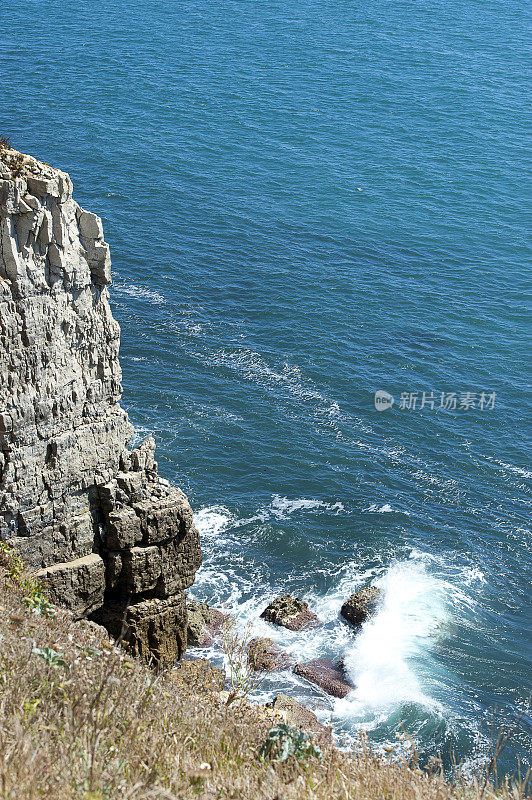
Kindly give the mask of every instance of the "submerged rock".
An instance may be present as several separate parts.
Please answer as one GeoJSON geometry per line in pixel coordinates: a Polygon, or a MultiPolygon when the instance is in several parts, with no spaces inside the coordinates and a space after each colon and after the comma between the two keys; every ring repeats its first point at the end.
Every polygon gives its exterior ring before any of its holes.
{"type": "Polygon", "coordinates": [[[208,659],[200,658],[199,659],[185,660],[180,661],[175,668],[168,673],[173,682],[180,688],[201,694],[207,692],[220,691],[224,689],[225,681],[225,672],[221,669],[211,664],[208,659]]]}
{"type": "Polygon", "coordinates": [[[256,637],[249,642],[247,650],[248,652],[248,662],[255,671],[279,671],[288,668],[293,663],[291,657],[281,648],[270,639],[262,637],[256,637]]]}
{"type": "Polygon", "coordinates": [[[293,670],[295,674],[317,685],[329,694],[335,697],[342,698],[346,697],[354,687],[349,683],[345,676],[345,672],[341,666],[327,659],[316,659],[308,662],[297,664],[293,670]]]}
{"type": "Polygon", "coordinates": [[[279,693],[271,703],[267,704],[267,707],[280,714],[289,725],[298,727],[313,735],[324,744],[329,744],[332,740],[332,734],[331,729],[321,724],[314,713],[290,696],[284,693],[279,693]]]}
{"type": "Polygon", "coordinates": [[[376,587],[370,586],[362,589],[352,594],[342,606],[340,612],[341,616],[348,622],[357,627],[361,625],[375,610],[378,601],[383,591],[376,587]]]}
{"type": "Polygon", "coordinates": [[[320,622],[316,614],[310,610],[307,603],[298,598],[293,598],[290,594],[286,594],[277,598],[271,603],[267,607],[260,616],[270,622],[286,628],[293,631],[299,631],[311,627],[319,626],[320,622]]]}

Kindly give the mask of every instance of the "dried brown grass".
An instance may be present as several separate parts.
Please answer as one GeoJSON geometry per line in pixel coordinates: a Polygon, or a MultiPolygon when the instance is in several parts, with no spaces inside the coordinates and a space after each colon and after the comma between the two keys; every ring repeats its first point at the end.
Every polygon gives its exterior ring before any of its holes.
{"type": "Polygon", "coordinates": [[[474,800],[498,798],[516,800],[525,796],[523,785],[504,785],[496,792],[490,783],[482,790],[483,779],[474,784],[447,783],[441,773],[431,774],[406,764],[391,764],[378,759],[369,749],[356,757],[331,749],[325,752],[322,761],[263,763],[257,755],[273,719],[261,708],[240,701],[228,706],[216,693],[193,694],[178,690],[168,675],[155,675],[149,668],[129,658],[91,623],[73,621],[66,611],[56,610],[52,618],[37,613],[22,601],[27,587],[0,567],[2,602],[0,614],[0,800],[99,800],[121,798],[135,800],[186,798],[260,800],[474,800]]]}

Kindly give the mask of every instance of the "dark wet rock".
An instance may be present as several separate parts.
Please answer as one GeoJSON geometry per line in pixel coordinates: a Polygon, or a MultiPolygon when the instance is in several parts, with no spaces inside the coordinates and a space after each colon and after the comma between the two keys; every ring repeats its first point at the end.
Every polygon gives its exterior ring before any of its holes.
{"type": "Polygon", "coordinates": [[[191,660],[185,659],[181,660],[168,674],[174,684],[182,691],[187,690],[194,693],[203,694],[206,692],[216,692],[224,689],[225,681],[225,674],[223,670],[211,664],[208,659],[200,658],[191,660]]]}
{"type": "Polygon", "coordinates": [[[262,637],[258,637],[251,639],[248,645],[248,662],[255,671],[279,671],[287,668],[291,666],[293,662],[290,656],[286,652],[270,639],[262,637]]]}
{"type": "Polygon", "coordinates": [[[188,617],[187,632],[187,641],[189,646],[203,648],[210,647],[214,642],[215,634],[219,632],[224,623],[229,617],[216,609],[210,608],[207,603],[189,599],[187,602],[187,613],[188,617]]]}
{"type": "Polygon", "coordinates": [[[346,602],[342,606],[340,612],[341,616],[355,627],[359,626],[375,611],[377,603],[382,593],[377,587],[370,586],[362,589],[352,594],[346,602]]]}
{"type": "Polygon", "coordinates": [[[293,670],[295,674],[317,685],[330,695],[340,698],[344,698],[354,688],[348,681],[342,666],[327,659],[317,659],[296,665],[293,670]]]}
{"type": "Polygon", "coordinates": [[[271,603],[267,607],[260,616],[270,622],[293,631],[298,631],[317,626],[320,622],[316,614],[310,610],[307,603],[298,598],[293,598],[290,594],[286,594],[277,598],[271,603]]]}
{"type": "Polygon", "coordinates": [[[332,743],[332,736],[331,729],[321,724],[314,713],[290,696],[284,693],[279,693],[271,703],[267,704],[268,707],[281,714],[288,724],[292,726],[297,727],[311,734],[323,744],[326,745],[332,743]]]}

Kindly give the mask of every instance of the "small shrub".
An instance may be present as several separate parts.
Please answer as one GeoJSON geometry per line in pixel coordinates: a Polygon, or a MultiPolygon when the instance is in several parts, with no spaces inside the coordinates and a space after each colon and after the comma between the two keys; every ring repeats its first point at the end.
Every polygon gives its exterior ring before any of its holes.
{"type": "Polygon", "coordinates": [[[0,566],[4,567],[9,578],[15,581],[19,581],[23,573],[24,567],[21,556],[12,548],[8,546],[5,542],[0,542],[0,566]]]}
{"type": "Polygon", "coordinates": [[[13,177],[19,177],[23,174],[24,168],[24,157],[21,153],[17,153],[16,155],[11,157],[8,166],[10,167],[13,177]]]}
{"type": "Polygon", "coordinates": [[[23,599],[24,604],[33,611],[33,613],[40,614],[49,618],[53,617],[55,613],[52,605],[49,600],[44,597],[42,590],[38,581],[27,575],[22,558],[18,552],[3,542],[0,542],[0,567],[4,568],[8,577],[25,596],[23,599]]]}
{"type": "Polygon", "coordinates": [[[41,657],[49,666],[54,668],[61,667],[68,667],[67,662],[62,658],[61,654],[49,647],[41,648],[33,647],[32,653],[41,657]]]}
{"type": "Polygon", "coordinates": [[[38,590],[23,598],[24,605],[33,613],[50,619],[54,617],[55,611],[53,606],[48,599],[44,597],[40,591],[38,590]]]}
{"type": "Polygon", "coordinates": [[[21,153],[17,153],[7,152],[11,147],[8,140],[4,137],[0,137],[0,158],[5,166],[10,170],[12,179],[19,177],[24,173],[24,168],[25,156],[21,153]]]}
{"type": "Polygon", "coordinates": [[[248,658],[249,643],[252,637],[250,623],[243,634],[238,630],[235,618],[228,617],[221,627],[221,635],[220,646],[225,655],[228,668],[228,679],[231,688],[227,702],[227,706],[238,698],[248,698],[263,682],[267,673],[258,673],[248,658]]]}
{"type": "Polygon", "coordinates": [[[270,729],[267,737],[260,750],[260,756],[263,761],[267,759],[280,762],[285,761],[291,756],[299,760],[303,760],[312,757],[322,760],[322,754],[321,749],[311,742],[309,734],[306,733],[297,728],[291,727],[284,723],[270,729]]]}
{"type": "Polygon", "coordinates": [[[102,654],[102,650],[100,650],[91,645],[87,647],[83,647],[78,644],[74,644],[75,648],[79,651],[79,655],[87,659],[92,660],[99,658],[102,654]]]}

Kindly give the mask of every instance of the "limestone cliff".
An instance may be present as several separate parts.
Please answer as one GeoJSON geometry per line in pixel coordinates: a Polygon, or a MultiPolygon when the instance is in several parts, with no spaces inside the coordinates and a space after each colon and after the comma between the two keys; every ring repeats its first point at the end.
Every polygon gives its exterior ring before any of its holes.
{"type": "Polygon", "coordinates": [[[122,630],[133,651],[168,665],[186,649],[185,589],[191,585],[201,561],[198,534],[193,525],[191,508],[183,492],[158,476],[152,438],[133,450],[127,449],[133,430],[120,403],[119,327],[110,311],[107,286],[111,281],[109,248],[104,240],[101,219],[80,207],[72,198],[72,182],[66,173],[4,147],[0,152],[0,539],[9,540],[38,573],[54,598],[68,606],[77,616],[92,615],[118,636],[122,630]]]}

